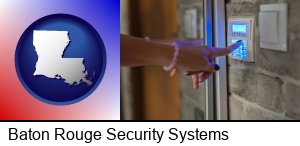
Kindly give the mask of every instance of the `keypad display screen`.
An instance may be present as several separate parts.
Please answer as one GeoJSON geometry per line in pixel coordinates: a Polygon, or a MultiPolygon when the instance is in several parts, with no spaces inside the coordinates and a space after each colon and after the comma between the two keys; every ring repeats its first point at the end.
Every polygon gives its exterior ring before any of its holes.
{"type": "MultiPolygon", "coordinates": [[[[235,57],[237,57],[243,59],[247,59],[247,47],[246,49],[247,44],[245,43],[248,43],[244,40],[243,40],[241,45],[236,49],[233,51],[231,55],[235,57]]],[[[237,39],[232,39],[231,42],[232,40],[232,44],[238,41],[237,39]]]]}
{"type": "Polygon", "coordinates": [[[246,24],[232,24],[232,32],[235,33],[246,33],[247,28],[246,24]]]}

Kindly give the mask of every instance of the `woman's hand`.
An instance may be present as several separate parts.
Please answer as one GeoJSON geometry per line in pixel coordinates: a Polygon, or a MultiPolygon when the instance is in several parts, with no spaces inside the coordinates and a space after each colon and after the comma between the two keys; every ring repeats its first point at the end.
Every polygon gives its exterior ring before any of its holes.
{"type": "MultiPolygon", "coordinates": [[[[175,41],[177,44],[178,45],[181,47],[186,46],[199,46],[203,44],[204,43],[204,39],[200,39],[195,41],[189,42],[185,42],[177,40],[175,41]]],[[[170,74],[171,78],[172,77],[177,73],[178,69],[176,68],[172,69],[172,70],[170,74]]],[[[186,74],[190,74],[187,72],[186,70],[186,74]]],[[[173,42],[168,43],[170,44],[173,42]]]]}
{"type": "MultiPolygon", "coordinates": [[[[204,81],[210,77],[213,73],[219,70],[220,66],[213,61],[215,57],[228,55],[229,54],[234,50],[240,46],[241,42],[239,41],[236,43],[228,47],[224,48],[217,48],[199,44],[200,41],[195,41],[199,43],[198,44],[194,42],[186,43],[179,42],[178,44],[180,47],[180,53],[177,59],[177,68],[181,68],[185,70],[186,70],[186,75],[192,75],[194,89],[198,89],[198,83],[204,81]]],[[[177,69],[176,68],[172,70],[171,75],[172,76],[175,74],[177,69]]]]}
{"type": "MultiPolygon", "coordinates": [[[[198,83],[202,82],[210,77],[215,71],[219,70],[219,66],[213,62],[213,58],[220,56],[224,56],[230,53],[240,45],[240,41],[228,47],[224,48],[216,48],[208,46],[203,45],[203,39],[200,40],[191,42],[187,42],[175,41],[180,47],[175,68],[180,68],[184,69],[187,75],[192,75],[193,80],[194,88],[198,89],[198,83]]],[[[132,67],[136,66],[155,65],[160,65],[165,66],[172,61],[172,59],[174,52],[174,48],[170,45],[175,40],[163,40],[165,41],[157,40],[143,39],[135,37],[120,34],[121,50],[121,66],[128,66],[132,67]]],[[[176,73],[176,69],[171,72],[171,76],[176,73]]]]}

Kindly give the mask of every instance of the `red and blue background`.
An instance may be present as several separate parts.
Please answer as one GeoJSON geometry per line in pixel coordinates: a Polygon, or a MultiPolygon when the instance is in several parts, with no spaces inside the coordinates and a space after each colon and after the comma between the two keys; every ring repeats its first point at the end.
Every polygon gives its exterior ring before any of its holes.
{"type": "Polygon", "coordinates": [[[120,0],[25,0],[1,0],[0,3],[0,87],[0,120],[120,120],[120,48],[120,0]],[[19,38],[28,26],[39,18],[56,13],[64,13],[77,16],[89,22],[98,32],[102,39],[106,49],[107,59],[106,71],[100,84],[96,90],[87,98],[75,104],[63,106],[50,105],[40,101],[33,97],[22,85],[18,78],[15,68],[15,51],[19,38]]]}

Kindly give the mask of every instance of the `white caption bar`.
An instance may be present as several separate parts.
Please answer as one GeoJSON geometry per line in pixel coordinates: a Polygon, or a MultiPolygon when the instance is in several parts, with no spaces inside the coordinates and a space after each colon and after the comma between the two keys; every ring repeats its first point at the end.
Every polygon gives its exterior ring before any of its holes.
{"type": "Polygon", "coordinates": [[[300,130],[300,123],[292,122],[207,122],[0,122],[0,144],[11,145],[52,146],[56,144],[64,145],[88,145],[93,146],[118,144],[135,146],[170,145],[174,146],[181,145],[197,146],[201,145],[220,146],[233,146],[274,145],[284,145],[290,143],[298,142],[298,133],[300,130]]]}

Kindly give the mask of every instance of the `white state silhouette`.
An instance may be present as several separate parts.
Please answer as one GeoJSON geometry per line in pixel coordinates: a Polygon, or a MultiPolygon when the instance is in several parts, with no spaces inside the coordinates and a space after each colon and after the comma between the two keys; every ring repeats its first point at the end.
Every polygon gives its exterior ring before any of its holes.
{"type": "Polygon", "coordinates": [[[54,79],[61,79],[70,85],[79,85],[82,81],[89,85],[93,85],[91,81],[86,79],[88,72],[83,64],[84,58],[63,58],[63,55],[67,48],[70,42],[68,31],[54,31],[38,30],[34,30],[33,35],[33,44],[37,53],[38,57],[38,61],[36,63],[36,69],[33,75],[35,76],[42,75],[49,78],[54,79]]]}

